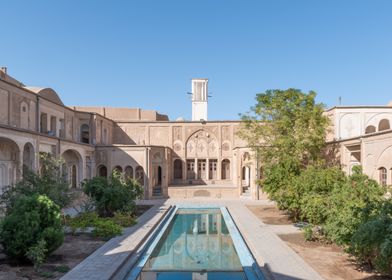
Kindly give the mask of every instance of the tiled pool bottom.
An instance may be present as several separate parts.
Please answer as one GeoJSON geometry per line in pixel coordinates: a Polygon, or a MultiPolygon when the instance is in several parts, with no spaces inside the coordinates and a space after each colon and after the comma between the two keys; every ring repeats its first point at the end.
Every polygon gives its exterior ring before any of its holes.
{"type": "Polygon", "coordinates": [[[191,280],[206,280],[225,279],[229,280],[256,279],[263,279],[262,275],[230,216],[226,208],[175,208],[159,230],[139,262],[126,279],[133,280],[174,280],[178,279],[191,280]]]}

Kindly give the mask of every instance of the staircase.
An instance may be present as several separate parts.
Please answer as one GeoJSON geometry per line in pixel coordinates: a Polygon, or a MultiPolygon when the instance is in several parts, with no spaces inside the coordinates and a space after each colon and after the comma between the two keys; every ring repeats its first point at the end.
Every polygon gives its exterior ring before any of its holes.
{"type": "Polygon", "coordinates": [[[152,196],[154,197],[158,197],[162,196],[162,187],[160,186],[156,186],[158,187],[153,187],[152,192],[152,196]]]}
{"type": "Polygon", "coordinates": [[[246,187],[242,187],[242,196],[246,197],[250,197],[251,196],[250,189],[248,186],[246,187]]]}

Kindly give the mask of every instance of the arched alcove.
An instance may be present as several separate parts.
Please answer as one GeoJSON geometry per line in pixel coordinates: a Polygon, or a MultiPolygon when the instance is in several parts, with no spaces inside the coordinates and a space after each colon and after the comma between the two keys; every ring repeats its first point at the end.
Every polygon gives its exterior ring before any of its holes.
{"type": "MultiPolygon", "coordinates": [[[[18,171],[18,164],[20,151],[18,146],[13,140],[6,138],[0,137],[0,177],[0,188],[6,186],[12,185],[16,183],[18,171]]],[[[1,193],[1,188],[0,191],[1,193]]]]}
{"type": "Polygon", "coordinates": [[[376,127],[372,125],[368,125],[370,126],[367,126],[365,130],[365,134],[373,133],[376,132],[376,127]]]}
{"type": "Polygon", "coordinates": [[[378,169],[379,175],[379,182],[382,186],[386,186],[387,184],[387,171],[385,167],[381,167],[378,169]]]}
{"type": "Polygon", "coordinates": [[[132,166],[127,166],[126,168],[125,166],[124,172],[125,178],[128,179],[133,179],[133,170],[132,166]]]}
{"type": "Polygon", "coordinates": [[[81,156],[79,152],[75,150],[69,149],[64,152],[63,151],[62,158],[64,159],[67,171],[67,179],[70,185],[70,187],[74,188],[78,187],[79,183],[83,180],[83,161],[81,156]]]}
{"type": "Polygon", "coordinates": [[[225,158],[222,162],[221,171],[222,174],[221,175],[222,180],[226,180],[230,179],[230,160],[226,159],[225,158]]]}
{"type": "Polygon", "coordinates": [[[139,183],[142,187],[144,184],[144,171],[143,167],[139,166],[137,168],[136,166],[135,173],[135,178],[139,183]]]}
{"type": "Polygon", "coordinates": [[[378,127],[378,131],[381,131],[390,129],[390,124],[389,120],[385,119],[381,119],[383,120],[380,120],[378,127]]]}
{"type": "Polygon", "coordinates": [[[100,177],[105,177],[106,179],[107,175],[107,167],[104,165],[99,165],[97,168],[97,175],[100,177]]]}
{"type": "Polygon", "coordinates": [[[173,173],[173,178],[176,179],[182,179],[182,160],[180,159],[175,159],[173,165],[174,168],[173,173]]]}
{"type": "Polygon", "coordinates": [[[80,130],[80,137],[81,139],[79,140],[83,143],[89,144],[90,142],[90,132],[89,125],[87,124],[82,124],[80,130]]]}
{"type": "Polygon", "coordinates": [[[23,154],[23,175],[25,175],[28,170],[34,170],[35,165],[34,167],[35,153],[34,148],[32,144],[28,142],[24,145],[23,154]]]}

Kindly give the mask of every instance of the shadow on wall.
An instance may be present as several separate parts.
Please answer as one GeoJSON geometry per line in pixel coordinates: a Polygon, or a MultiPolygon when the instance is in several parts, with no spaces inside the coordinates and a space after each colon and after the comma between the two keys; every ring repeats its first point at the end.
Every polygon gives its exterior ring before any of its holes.
{"type": "MultiPolygon", "coordinates": [[[[138,155],[143,158],[144,164],[142,164],[137,160],[137,156],[134,157],[128,153],[132,153],[132,148],[134,147],[129,147],[129,151],[124,151],[123,149],[116,147],[111,147],[109,150],[105,148],[101,150],[98,149],[96,153],[96,176],[107,177],[111,175],[114,170],[116,170],[124,175],[125,177],[134,179],[139,182],[140,185],[143,186],[145,199],[146,198],[154,196],[154,194],[148,192],[150,191],[153,192],[154,190],[150,190],[148,186],[150,181],[154,179],[152,178],[153,174],[150,174],[150,178],[148,178],[147,173],[148,159],[145,159],[145,147],[141,147],[135,146],[136,150],[134,151],[140,154],[138,155]],[[110,161],[110,154],[115,154],[116,161],[112,163],[113,166],[109,165],[110,161]]],[[[159,192],[155,190],[155,196],[162,197],[163,190],[159,188],[159,192]]]]}
{"type": "Polygon", "coordinates": [[[115,124],[114,129],[114,136],[113,143],[117,144],[132,145],[143,145],[146,143],[137,143],[131,138],[129,136],[118,124],[115,124]]]}
{"type": "Polygon", "coordinates": [[[331,165],[334,166],[340,166],[340,156],[341,158],[340,149],[340,145],[337,143],[330,143],[332,144],[327,144],[323,152],[325,160],[331,165]]]}

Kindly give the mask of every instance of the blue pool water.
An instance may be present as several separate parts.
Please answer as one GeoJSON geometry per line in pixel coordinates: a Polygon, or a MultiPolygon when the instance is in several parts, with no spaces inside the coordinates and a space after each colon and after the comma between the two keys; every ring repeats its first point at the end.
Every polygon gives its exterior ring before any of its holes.
{"type": "Polygon", "coordinates": [[[225,222],[221,214],[220,209],[198,210],[183,210],[179,209],[172,222],[151,255],[144,269],[144,270],[161,271],[169,270],[174,271],[242,271],[242,267],[225,222]]]}
{"type": "Polygon", "coordinates": [[[258,276],[254,271],[255,262],[226,209],[214,208],[181,208],[175,210],[161,228],[134,270],[133,269],[127,279],[148,280],[175,280],[179,279],[190,280],[243,280],[264,279],[258,276]],[[236,243],[234,245],[232,235],[236,243]],[[240,254],[236,253],[239,248],[240,254]]]}

